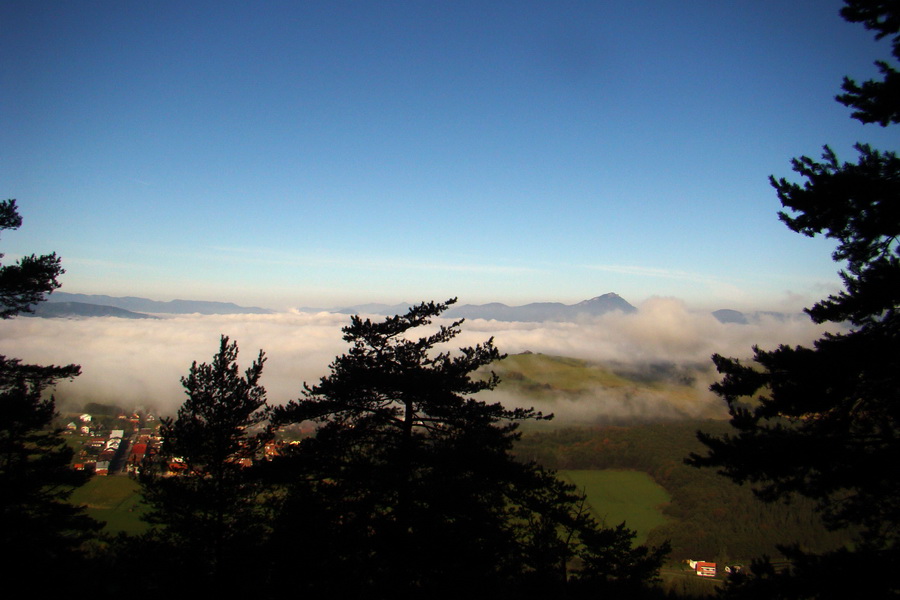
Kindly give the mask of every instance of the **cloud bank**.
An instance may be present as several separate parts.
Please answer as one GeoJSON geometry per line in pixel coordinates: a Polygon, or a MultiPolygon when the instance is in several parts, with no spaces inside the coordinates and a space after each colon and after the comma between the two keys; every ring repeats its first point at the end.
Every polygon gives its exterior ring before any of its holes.
{"type": "MultiPolygon", "coordinates": [[[[248,366],[262,348],[268,357],[262,378],[272,404],[279,404],[299,396],[304,381],[314,383],[327,372],[330,361],[347,349],[340,329],[350,321],[348,315],[291,312],[268,315],[210,315],[167,316],[156,320],[131,320],[112,318],[68,319],[18,318],[0,322],[0,354],[39,364],[80,364],[84,373],[73,381],[58,384],[56,396],[77,406],[91,400],[127,406],[148,406],[170,413],[185,400],[180,381],[194,361],[209,362],[217,350],[220,333],[239,343],[241,367],[248,366]]],[[[671,363],[681,365],[708,364],[709,379],[696,382],[697,389],[705,389],[714,376],[709,358],[714,353],[740,357],[749,356],[753,344],[771,348],[780,343],[809,344],[826,330],[802,315],[786,320],[765,317],[752,325],[722,324],[709,314],[691,312],[680,300],[655,297],[643,303],[635,314],[613,313],[575,323],[515,323],[468,319],[451,347],[472,345],[493,337],[501,351],[511,354],[528,351],[622,364],[671,363]]],[[[629,404],[630,411],[662,410],[663,398],[643,398],[629,404]]]]}

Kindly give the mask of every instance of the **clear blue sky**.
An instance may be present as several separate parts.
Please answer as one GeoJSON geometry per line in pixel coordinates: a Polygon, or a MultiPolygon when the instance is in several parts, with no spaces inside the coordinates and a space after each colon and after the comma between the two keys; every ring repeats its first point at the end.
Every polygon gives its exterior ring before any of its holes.
{"type": "Polygon", "coordinates": [[[778,201],[766,177],[791,175],[789,159],[802,154],[818,156],[827,142],[846,160],[855,160],[854,141],[896,151],[896,132],[859,124],[833,99],[845,74],[862,80],[874,73],[873,61],[890,55],[863,27],[840,20],[837,0],[765,1],[424,2],[137,2],[41,2],[6,0],[0,12],[0,195],[17,198],[26,224],[1,240],[7,259],[26,253],[56,251],[64,258],[64,291],[232,301],[274,307],[413,301],[459,296],[462,302],[578,301],[613,290],[635,304],[652,295],[680,297],[692,305],[720,308],[804,306],[838,284],[830,243],[793,234],[777,220],[778,201]]]}

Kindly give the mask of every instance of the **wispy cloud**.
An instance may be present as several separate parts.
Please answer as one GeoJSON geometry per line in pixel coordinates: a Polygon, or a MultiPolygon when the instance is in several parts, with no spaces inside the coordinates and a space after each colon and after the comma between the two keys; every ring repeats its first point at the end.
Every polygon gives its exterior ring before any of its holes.
{"type": "Polygon", "coordinates": [[[671,279],[701,283],[716,284],[724,283],[721,279],[707,275],[680,270],[629,265],[587,265],[584,267],[593,270],[645,277],[650,277],[671,279]]]}
{"type": "MultiPolygon", "coordinates": [[[[242,366],[249,363],[261,347],[269,357],[263,381],[274,404],[299,396],[303,381],[313,383],[326,374],[329,361],[347,349],[340,329],[350,321],[347,315],[293,312],[265,315],[180,315],[150,321],[109,318],[77,319],[17,318],[0,322],[0,353],[38,364],[82,364],[83,376],[59,385],[57,396],[78,402],[101,401],[117,403],[157,405],[171,411],[185,399],[179,381],[194,360],[209,361],[216,350],[220,333],[240,342],[242,366]]],[[[698,376],[698,402],[707,403],[719,402],[704,391],[714,376],[709,355],[747,356],[755,343],[767,349],[781,343],[808,344],[826,329],[805,318],[782,320],[767,317],[749,325],[722,324],[709,314],[692,312],[675,299],[654,298],[640,304],[635,314],[613,313],[575,323],[512,323],[475,319],[467,320],[460,335],[446,349],[476,344],[493,337],[501,351],[511,353],[529,351],[582,358],[601,362],[702,364],[708,376],[698,376]]]]}
{"type": "Polygon", "coordinates": [[[392,271],[403,270],[462,272],[481,273],[535,273],[541,270],[532,267],[467,263],[446,263],[387,258],[381,259],[361,259],[355,256],[328,255],[320,256],[302,256],[270,248],[256,248],[215,246],[208,249],[231,262],[237,260],[245,263],[305,267],[364,268],[362,269],[392,271]]]}
{"type": "Polygon", "coordinates": [[[161,271],[164,267],[153,265],[149,265],[139,261],[124,261],[88,258],[83,258],[76,256],[65,256],[63,259],[64,266],[75,265],[98,268],[111,269],[139,269],[144,271],[149,270],[161,271]]]}

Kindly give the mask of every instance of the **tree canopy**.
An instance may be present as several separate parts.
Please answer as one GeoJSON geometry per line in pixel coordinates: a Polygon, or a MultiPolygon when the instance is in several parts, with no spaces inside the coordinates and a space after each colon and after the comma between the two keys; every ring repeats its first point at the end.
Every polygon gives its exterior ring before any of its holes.
{"type": "Polygon", "coordinates": [[[305,389],[301,398],[273,410],[276,424],[311,422],[316,425],[315,435],[304,440],[286,460],[297,477],[277,532],[319,531],[318,557],[312,557],[317,575],[305,580],[316,589],[367,596],[448,597],[476,589],[480,595],[559,593],[569,586],[630,586],[638,590],[655,576],[667,548],[630,548],[634,533],[624,528],[604,529],[592,520],[572,488],[535,464],[516,461],[511,452],[521,420],[550,418],[531,409],[513,408],[476,399],[473,395],[496,386],[498,378],[486,368],[503,357],[490,340],[452,353],[445,347],[459,332],[462,321],[431,325],[455,299],[442,303],[423,303],[379,323],[355,316],[343,331],[352,348],[330,365],[331,373],[305,389]],[[412,331],[431,327],[432,332],[417,338],[412,331]]]}
{"type": "MultiPolygon", "coordinates": [[[[85,477],[70,468],[72,450],[66,446],[58,430],[51,428],[56,413],[54,399],[45,392],[61,380],[70,379],[80,374],[79,365],[49,366],[25,364],[19,359],[0,356],[0,541],[6,549],[13,549],[5,566],[12,572],[23,574],[42,568],[72,569],[78,561],[82,544],[93,536],[100,525],[85,515],[82,509],[67,502],[73,488],[84,483],[85,477]]],[[[26,311],[59,286],[58,277],[63,273],[58,256],[27,256],[12,264],[0,266],[0,318],[7,319],[26,311]]],[[[17,229],[22,223],[15,200],[0,201],[0,230],[17,229]]]]}
{"type": "MultiPolygon", "coordinates": [[[[713,359],[723,379],[712,387],[728,404],[735,433],[722,436],[699,434],[709,453],[691,455],[690,462],[698,466],[713,466],[738,483],[750,482],[762,498],[779,501],[797,494],[814,499],[828,527],[854,530],[860,536],[854,550],[813,556],[794,548],[795,568],[790,577],[807,577],[809,586],[799,588],[798,597],[846,593],[846,565],[867,564],[865,581],[881,594],[898,595],[900,588],[883,566],[900,563],[900,478],[893,466],[900,457],[900,327],[897,310],[900,300],[900,162],[894,152],[881,152],[859,143],[856,163],[841,162],[827,146],[820,162],[804,156],[791,162],[803,184],[774,178],[770,179],[785,209],[779,216],[792,230],[809,236],[824,235],[838,242],[833,258],[842,265],[843,290],[815,304],[806,311],[816,323],[833,322],[839,329],[816,341],[813,348],[781,346],[774,350],[754,349],[754,365],[716,355],[713,359]]],[[[865,123],[896,124],[900,109],[897,72],[885,62],[879,63],[885,81],[856,84],[847,78],[840,101],[857,109],[852,115],[865,123]]],[[[863,22],[880,37],[892,36],[894,57],[898,56],[900,11],[895,3],[853,0],[841,12],[847,20],[863,22]]]]}
{"type": "MultiPolygon", "coordinates": [[[[847,106],[855,109],[852,116],[864,123],[877,123],[883,126],[893,123],[900,123],[900,74],[894,66],[880,59],[876,64],[882,76],[882,80],[869,80],[860,85],[846,76],[842,88],[845,93],[837,96],[837,100],[847,106]]],[[[848,22],[863,23],[867,29],[876,31],[876,39],[890,38],[892,45],[892,57],[900,62],[900,12],[892,0],[845,0],[846,6],[841,9],[841,14],[848,22]]]]}
{"type": "MultiPolygon", "coordinates": [[[[60,258],[54,253],[38,256],[33,254],[21,258],[15,263],[0,266],[0,318],[6,319],[23,312],[33,312],[32,306],[45,300],[47,295],[59,287],[58,277],[64,273],[60,258]]],[[[0,202],[0,231],[20,228],[22,222],[15,198],[0,202]]]]}
{"type": "Polygon", "coordinates": [[[144,498],[151,508],[145,519],[163,528],[148,535],[148,540],[158,540],[192,570],[197,585],[212,584],[218,589],[230,588],[243,579],[239,571],[260,558],[252,549],[258,547],[266,533],[265,504],[261,495],[264,488],[252,466],[261,456],[263,445],[272,437],[269,428],[264,425],[269,413],[265,390],[260,383],[265,357],[262,351],[242,375],[237,363],[238,345],[222,335],[219,348],[211,363],[194,363],[182,381],[187,398],[178,410],[176,418],[163,418],[160,430],[162,441],[160,454],[150,460],[140,474],[144,498]]]}

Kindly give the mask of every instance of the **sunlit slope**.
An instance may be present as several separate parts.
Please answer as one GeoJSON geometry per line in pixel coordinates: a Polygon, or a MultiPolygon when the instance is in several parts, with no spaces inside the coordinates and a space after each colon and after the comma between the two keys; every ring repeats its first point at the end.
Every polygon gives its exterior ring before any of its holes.
{"type": "Polygon", "coordinates": [[[655,527],[665,524],[667,520],[661,509],[671,501],[671,495],[645,472],[630,470],[565,470],[560,472],[560,476],[574,484],[578,493],[584,493],[588,504],[595,517],[607,526],[612,527],[624,522],[626,526],[636,532],[635,544],[645,544],[649,533],[655,527]]]}
{"type": "Polygon", "coordinates": [[[130,477],[123,476],[93,477],[83,486],[75,489],[70,499],[73,504],[86,506],[88,515],[106,524],[105,530],[110,533],[126,532],[132,534],[143,533],[149,526],[139,519],[146,508],[141,502],[138,483],[130,477]]]}
{"type": "Polygon", "coordinates": [[[528,353],[509,356],[502,361],[493,364],[491,368],[501,377],[501,388],[505,391],[516,391],[537,397],[557,395],[561,392],[575,395],[593,391],[600,387],[613,389],[633,386],[634,382],[618,375],[602,366],[579,359],[541,354],[528,353]]]}
{"type": "Polygon", "coordinates": [[[525,353],[510,356],[490,366],[502,381],[492,395],[509,404],[536,406],[542,410],[551,411],[563,422],[597,423],[626,422],[680,418],[715,418],[724,416],[721,402],[707,391],[709,368],[704,365],[681,366],[672,364],[606,365],[575,358],[532,353],[525,353]]]}

